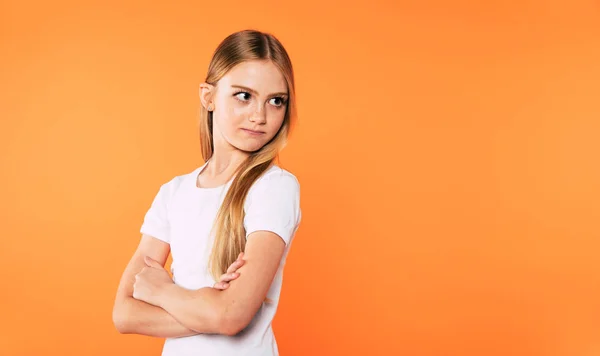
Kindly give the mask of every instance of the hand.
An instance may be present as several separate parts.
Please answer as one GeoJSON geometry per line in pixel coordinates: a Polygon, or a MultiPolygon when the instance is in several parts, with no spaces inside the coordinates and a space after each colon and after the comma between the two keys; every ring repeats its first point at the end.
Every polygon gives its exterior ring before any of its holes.
{"type": "Polygon", "coordinates": [[[241,252],[238,257],[236,261],[231,264],[225,274],[222,275],[218,282],[214,284],[213,288],[221,290],[226,290],[229,286],[229,282],[233,280],[238,278],[240,274],[236,272],[240,267],[244,265],[245,261],[243,259],[244,252],[241,252]]]}
{"type": "Polygon", "coordinates": [[[163,267],[162,265],[148,256],[144,256],[144,261],[146,265],[140,272],[135,275],[135,282],[133,286],[133,298],[137,299],[156,306],[160,306],[160,298],[165,288],[174,283],[168,273],[163,267]]]}

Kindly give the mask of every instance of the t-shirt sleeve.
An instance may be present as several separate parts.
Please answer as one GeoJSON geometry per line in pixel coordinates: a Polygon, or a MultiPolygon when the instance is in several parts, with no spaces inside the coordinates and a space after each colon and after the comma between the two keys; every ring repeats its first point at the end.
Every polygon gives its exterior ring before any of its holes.
{"type": "Polygon", "coordinates": [[[149,235],[165,242],[170,243],[170,227],[167,214],[167,210],[170,199],[174,191],[176,183],[176,179],[173,179],[160,187],[144,217],[142,225],[140,229],[140,233],[149,235]]]}
{"type": "Polygon", "coordinates": [[[301,220],[300,197],[300,188],[299,183],[295,176],[289,173],[276,173],[258,179],[249,190],[245,205],[245,210],[244,225],[246,232],[246,239],[252,232],[263,230],[273,232],[280,236],[287,245],[290,243],[298,227],[301,220]]]}

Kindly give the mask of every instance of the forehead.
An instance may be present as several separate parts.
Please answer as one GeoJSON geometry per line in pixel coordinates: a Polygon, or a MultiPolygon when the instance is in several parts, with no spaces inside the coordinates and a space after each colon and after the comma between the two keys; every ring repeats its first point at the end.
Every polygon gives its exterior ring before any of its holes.
{"type": "Polygon", "coordinates": [[[284,77],[277,66],[268,60],[252,60],[240,63],[231,69],[223,76],[219,82],[225,86],[238,85],[245,86],[258,91],[261,94],[268,94],[274,92],[287,92],[287,87],[286,82],[284,77]]]}

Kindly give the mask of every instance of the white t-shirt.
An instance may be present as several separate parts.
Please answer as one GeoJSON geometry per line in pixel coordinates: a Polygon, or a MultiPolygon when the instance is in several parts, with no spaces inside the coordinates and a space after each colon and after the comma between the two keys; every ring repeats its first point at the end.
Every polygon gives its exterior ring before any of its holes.
{"type": "MultiPolygon", "coordinates": [[[[267,230],[278,234],[286,244],[283,257],[267,295],[274,302],[269,304],[264,302],[248,326],[235,336],[212,334],[203,334],[177,338],[167,338],[163,347],[162,356],[203,356],[278,355],[277,344],[272,330],[271,323],[276,311],[282,284],[283,270],[292,241],[301,219],[299,182],[293,174],[273,164],[250,188],[244,205],[246,237],[254,231],[267,230]]],[[[214,286],[215,281],[208,271],[208,260],[212,247],[214,236],[210,234],[217,212],[233,179],[221,186],[212,188],[198,188],[196,184],[197,176],[208,162],[188,174],[177,176],[161,186],[144,218],[140,231],[170,244],[172,259],[171,270],[175,284],[191,290],[214,286]]]]}

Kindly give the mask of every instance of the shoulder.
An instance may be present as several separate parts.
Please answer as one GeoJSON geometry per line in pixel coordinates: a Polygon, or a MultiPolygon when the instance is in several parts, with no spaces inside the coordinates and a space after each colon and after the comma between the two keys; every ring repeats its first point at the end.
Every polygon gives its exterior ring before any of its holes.
{"type": "Polygon", "coordinates": [[[255,200],[263,203],[272,202],[276,199],[281,202],[290,201],[295,201],[299,203],[300,195],[300,183],[297,177],[289,171],[284,169],[274,164],[253,183],[248,192],[245,203],[246,207],[250,206],[255,200]]]}
{"type": "Polygon", "coordinates": [[[277,165],[273,165],[262,175],[256,180],[250,189],[249,195],[255,192],[267,190],[272,191],[284,190],[292,193],[296,192],[299,193],[300,189],[300,183],[297,177],[289,171],[277,165]]]}
{"type": "Polygon", "coordinates": [[[197,168],[192,171],[184,172],[186,173],[181,173],[171,177],[169,180],[165,181],[161,184],[159,192],[165,200],[169,200],[180,188],[184,183],[190,179],[194,179],[194,173],[198,171],[199,168],[197,168]]]}
{"type": "Polygon", "coordinates": [[[190,173],[186,173],[186,174],[175,175],[167,181],[162,183],[162,187],[167,190],[171,192],[173,192],[177,190],[181,185],[184,180],[190,175],[190,173]]]}
{"type": "Polygon", "coordinates": [[[277,165],[272,165],[257,181],[265,180],[276,181],[282,181],[286,182],[293,183],[299,186],[300,185],[299,181],[295,175],[289,171],[277,165]]]}
{"type": "Polygon", "coordinates": [[[246,232],[246,238],[253,232],[258,230],[271,231],[278,235],[288,244],[291,240],[301,220],[300,193],[300,184],[296,176],[290,172],[278,166],[272,166],[253,183],[247,195],[244,207],[245,214],[244,219],[244,225],[246,232]]]}

